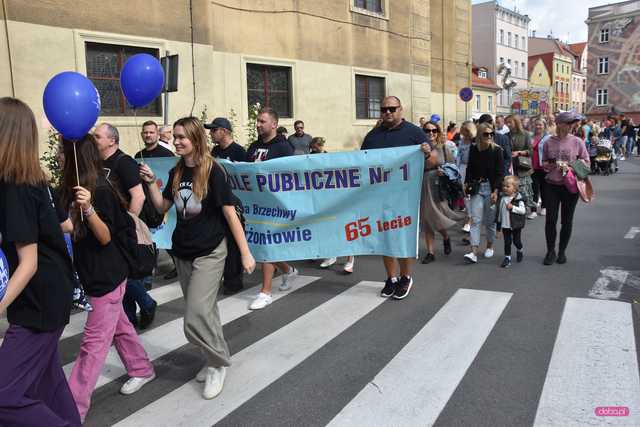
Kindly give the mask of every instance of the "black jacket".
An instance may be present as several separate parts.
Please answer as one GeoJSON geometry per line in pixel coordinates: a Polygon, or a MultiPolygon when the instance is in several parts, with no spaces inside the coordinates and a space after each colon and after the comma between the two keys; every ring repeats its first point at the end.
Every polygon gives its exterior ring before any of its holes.
{"type": "MultiPolygon", "coordinates": [[[[526,221],[526,214],[518,214],[511,211],[510,216],[511,230],[523,229],[525,225],[526,221]]],[[[504,198],[504,193],[501,192],[496,204],[496,214],[495,221],[497,225],[497,229],[500,230],[501,226],[499,222],[500,216],[500,209],[503,196],[504,198]]],[[[512,205],[517,206],[526,207],[523,196],[519,192],[515,194],[515,195],[511,202],[512,205]]]]}

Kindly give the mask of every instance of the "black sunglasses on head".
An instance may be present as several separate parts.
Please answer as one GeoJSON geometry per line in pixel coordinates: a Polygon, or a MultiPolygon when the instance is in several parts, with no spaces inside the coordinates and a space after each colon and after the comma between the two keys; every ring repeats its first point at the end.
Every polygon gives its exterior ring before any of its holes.
{"type": "Polygon", "coordinates": [[[381,107],[380,109],[381,113],[387,113],[385,112],[395,113],[396,111],[399,107],[397,106],[392,106],[388,107],[381,107]]]}
{"type": "Polygon", "coordinates": [[[427,128],[423,130],[425,131],[423,132],[428,133],[438,133],[438,130],[435,128],[427,128]]]}

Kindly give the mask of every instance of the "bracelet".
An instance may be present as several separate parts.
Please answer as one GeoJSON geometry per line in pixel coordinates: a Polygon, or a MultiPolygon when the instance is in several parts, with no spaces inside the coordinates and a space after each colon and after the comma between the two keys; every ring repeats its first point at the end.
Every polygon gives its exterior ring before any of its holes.
{"type": "Polygon", "coordinates": [[[88,209],[83,209],[83,212],[84,216],[88,218],[96,213],[94,208],[91,204],[88,209]]]}

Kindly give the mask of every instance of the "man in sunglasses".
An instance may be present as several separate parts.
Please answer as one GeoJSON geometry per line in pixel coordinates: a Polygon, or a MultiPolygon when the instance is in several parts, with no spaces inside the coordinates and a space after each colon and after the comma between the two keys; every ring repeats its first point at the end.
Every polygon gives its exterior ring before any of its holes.
{"type": "MultiPolygon", "coordinates": [[[[420,145],[427,159],[431,154],[431,146],[427,141],[425,133],[416,125],[404,120],[403,115],[403,109],[399,98],[392,96],[387,96],[382,100],[380,111],[381,124],[373,129],[367,134],[361,147],[362,150],[398,147],[416,145],[420,145]]],[[[403,299],[408,295],[413,284],[412,273],[413,258],[398,258],[397,261],[400,267],[400,277],[397,276],[396,258],[383,256],[383,260],[387,276],[384,288],[381,292],[381,296],[386,298],[403,299]]]]}

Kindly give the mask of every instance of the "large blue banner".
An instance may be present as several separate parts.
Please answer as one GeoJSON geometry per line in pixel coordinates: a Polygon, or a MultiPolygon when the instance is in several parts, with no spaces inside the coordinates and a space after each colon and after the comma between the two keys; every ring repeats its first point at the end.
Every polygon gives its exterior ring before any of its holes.
{"type": "MultiPolygon", "coordinates": [[[[257,261],[283,261],[353,255],[385,255],[397,257],[416,257],[418,248],[418,231],[420,196],[424,163],[424,156],[418,146],[397,148],[297,156],[271,160],[263,163],[236,163],[220,161],[227,171],[234,194],[242,201],[246,222],[246,235],[252,253],[257,261]]],[[[153,237],[160,247],[166,247],[167,235],[173,228],[168,221],[153,237]]],[[[167,159],[146,159],[157,176],[167,179],[168,167],[157,163],[167,159]]]]}

